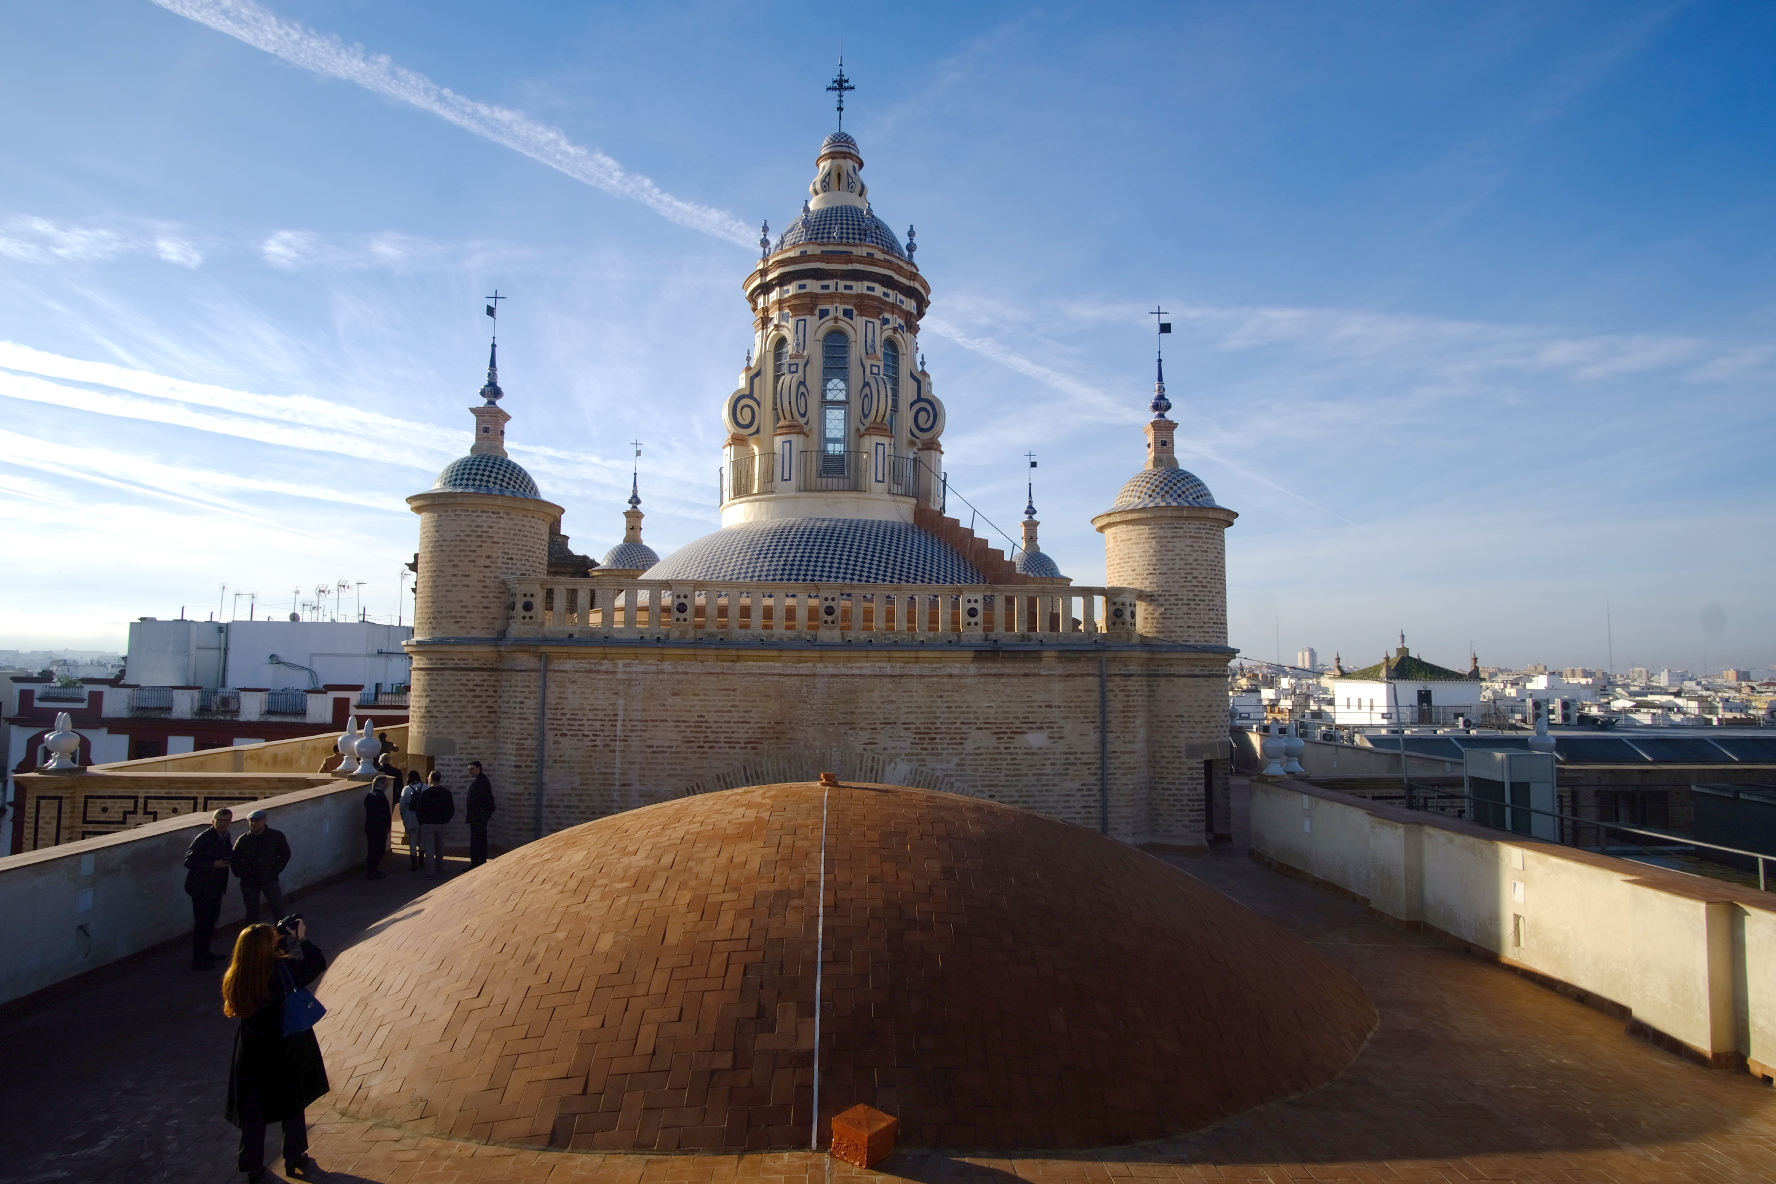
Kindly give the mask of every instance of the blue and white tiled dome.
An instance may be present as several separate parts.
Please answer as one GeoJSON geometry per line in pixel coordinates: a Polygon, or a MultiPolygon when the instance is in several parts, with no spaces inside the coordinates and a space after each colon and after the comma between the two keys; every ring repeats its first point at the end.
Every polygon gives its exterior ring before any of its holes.
{"type": "Polygon", "coordinates": [[[790,224],[777,241],[774,251],[800,244],[848,244],[873,246],[899,258],[906,258],[904,250],[891,228],[871,212],[848,205],[833,205],[803,212],[790,224]]]}
{"type": "Polygon", "coordinates": [[[645,579],[788,583],[973,584],[987,583],[977,568],[952,547],[911,523],[868,519],[790,518],[736,524],[693,541],[642,574],[645,579]]]}
{"type": "Polygon", "coordinates": [[[842,131],[836,131],[827,136],[822,145],[822,152],[831,147],[840,146],[847,147],[855,151],[858,147],[857,142],[851,135],[842,131]]]}
{"type": "Polygon", "coordinates": [[[1112,505],[1111,511],[1171,506],[1192,506],[1211,507],[1217,505],[1207,485],[1193,474],[1179,467],[1144,468],[1126,483],[1112,505]]]}
{"type": "Polygon", "coordinates": [[[1032,578],[1062,578],[1058,566],[1053,559],[1039,550],[1021,550],[1015,562],[1015,568],[1019,573],[1032,578]]]}
{"type": "Polygon", "coordinates": [[[659,556],[651,547],[639,542],[623,542],[610,549],[603,557],[599,564],[601,568],[617,571],[645,571],[659,563],[659,556]]]}
{"type": "Polygon", "coordinates": [[[436,491],[458,491],[540,499],[537,485],[525,469],[508,458],[492,454],[471,454],[451,462],[439,475],[432,488],[436,491]]]}

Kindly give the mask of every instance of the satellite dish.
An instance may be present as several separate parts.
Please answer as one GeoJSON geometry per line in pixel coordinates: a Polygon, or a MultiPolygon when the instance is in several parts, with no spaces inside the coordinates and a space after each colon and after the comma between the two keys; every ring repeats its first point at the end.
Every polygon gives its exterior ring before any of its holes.
{"type": "Polygon", "coordinates": [[[288,617],[289,621],[294,622],[300,622],[300,615],[296,612],[291,612],[288,617]]]}

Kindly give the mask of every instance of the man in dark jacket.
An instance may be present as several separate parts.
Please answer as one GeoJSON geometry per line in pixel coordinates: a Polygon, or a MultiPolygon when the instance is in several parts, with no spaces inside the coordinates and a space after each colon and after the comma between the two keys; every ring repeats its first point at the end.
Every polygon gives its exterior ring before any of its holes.
{"type": "Polygon", "coordinates": [[[239,880],[247,925],[259,921],[258,901],[262,895],[269,906],[273,921],[287,913],[287,904],[278,879],[292,856],[288,842],[281,832],[269,827],[267,811],[257,808],[248,817],[249,832],[238,839],[233,848],[232,867],[239,880]]]}
{"type": "Polygon", "coordinates": [[[435,770],[430,775],[429,781],[416,802],[416,812],[421,831],[422,857],[429,855],[431,876],[442,875],[444,829],[454,816],[454,797],[443,784],[441,774],[435,770]]]}
{"type": "Polygon", "coordinates": [[[497,808],[490,782],[479,761],[469,761],[468,768],[472,776],[467,792],[466,814],[469,830],[469,856],[471,869],[487,861],[487,823],[497,808]]]}
{"type": "Polygon", "coordinates": [[[191,897],[193,910],[192,965],[193,970],[209,969],[217,962],[217,956],[211,951],[210,944],[228,882],[234,846],[229,832],[233,813],[225,807],[213,812],[211,825],[198,833],[188,847],[184,862],[186,868],[185,891],[191,897]]]}
{"type": "Polygon", "coordinates": [[[390,777],[384,775],[375,777],[364,799],[365,814],[364,829],[366,844],[366,878],[372,880],[384,878],[385,874],[379,869],[387,849],[392,828],[392,811],[389,795],[390,777]]]}

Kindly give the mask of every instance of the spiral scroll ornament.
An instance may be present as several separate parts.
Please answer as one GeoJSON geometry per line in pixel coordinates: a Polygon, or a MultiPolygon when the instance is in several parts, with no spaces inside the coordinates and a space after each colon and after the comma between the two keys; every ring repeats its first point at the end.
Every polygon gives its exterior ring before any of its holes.
{"type": "Polygon", "coordinates": [[[756,435],[759,431],[760,400],[749,387],[737,390],[728,400],[725,410],[726,425],[731,433],[744,436],[756,435]]]}
{"type": "Polygon", "coordinates": [[[945,421],[943,404],[927,391],[921,390],[909,405],[911,435],[915,440],[932,441],[941,436],[945,421]]]}

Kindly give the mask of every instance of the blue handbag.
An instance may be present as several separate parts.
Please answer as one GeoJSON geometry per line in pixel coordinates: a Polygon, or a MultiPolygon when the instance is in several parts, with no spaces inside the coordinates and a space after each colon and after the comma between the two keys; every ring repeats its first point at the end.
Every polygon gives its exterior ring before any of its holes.
{"type": "Polygon", "coordinates": [[[286,1038],[309,1030],[326,1014],[326,1009],[310,991],[296,984],[288,968],[280,961],[278,966],[285,988],[283,1007],[283,1033],[286,1038]]]}

